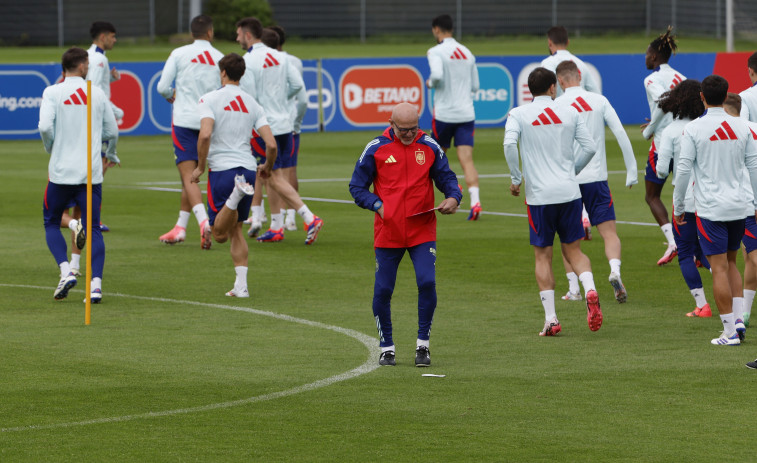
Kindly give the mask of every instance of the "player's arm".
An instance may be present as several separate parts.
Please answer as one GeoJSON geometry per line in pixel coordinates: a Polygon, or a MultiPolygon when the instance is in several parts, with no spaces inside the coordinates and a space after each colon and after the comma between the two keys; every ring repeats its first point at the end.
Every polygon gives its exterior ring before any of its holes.
{"type": "Polygon", "coordinates": [[[161,73],[161,77],[156,87],[159,94],[165,98],[171,103],[173,103],[175,96],[175,90],[172,85],[175,79],[177,71],[175,54],[172,52],[167,60],[161,73]]]}
{"type": "Polygon", "coordinates": [[[478,68],[475,62],[475,57],[473,57],[473,65],[471,68],[471,93],[477,93],[480,87],[480,82],[479,77],[478,68]]]}
{"type": "Polygon", "coordinates": [[[191,181],[194,183],[199,183],[199,177],[205,172],[207,164],[207,160],[209,152],[209,148],[215,120],[210,117],[203,117],[201,120],[201,125],[197,143],[198,163],[192,174],[191,181]]]}
{"type": "Polygon", "coordinates": [[[685,195],[688,185],[690,184],[693,164],[696,156],[696,149],[693,137],[689,134],[687,129],[684,129],[678,161],[675,167],[677,188],[674,189],[673,196],[673,213],[677,224],[683,224],[685,195]]]}
{"type": "Polygon", "coordinates": [[[520,186],[522,182],[522,174],[520,168],[520,164],[518,146],[518,141],[520,137],[521,128],[517,119],[510,114],[507,119],[503,144],[504,148],[504,153],[507,165],[510,170],[511,180],[510,191],[513,196],[519,196],[520,192],[520,186]]]}
{"type": "Polygon", "coordinates": [[[441,80],[443,76],[443,67],[442,58],[437,54],[431,51],[428,51],[427,55],[430,71],[430,75],[426,83],[428,88],[436,88],[438,84],[441,80]]]}
{"type": "Polygon", "coordinates": [[[588,164],[596,152],[597,148],[596,144],[586,126],[582,118],[578,117],[576,112],[576,122],[574,138],[578,142],[582,149],[582,151],[576,156],[575,165],[575,172],[577,176],[583,168],[588,164]]]}
{"type": "Polygon", "coordinates": [[[659,146],[656,144],[658,156],[656,167],[657,177],[661,179],[667,178],[670,173],[669,170],[671,161],[674,157],[675,153],[674,140],[673,134],[669,128],[666,128],[663,132],[659,142],[659,146]]]}
{"type": "Polygon", "coordinates": [[[580,77],[585,81],[585,89],[588,91],[601,94],[601,90],[593,75],[589,70],[589,66],[584,63],[584,71],[580,77]]]}
{"type": "Polygon", "coordinates": [[[268,124],[256,128],[258,133],[264,141],[266,148],[266,161],[264,165],[258,167],[258,171],[262,179],[263,178],[269,178],[271,175],[275,161],[277,157],[277,143],[268,124]]]}
{"type": "Polygon", "coordinates": [[[664,92],[664,88],[660,85],[654,82],[647,85],[646,88],[647,95],[655,102],[651,112],[649,123],[642,126],[643,128],[642,134],[645,139],[651,139],[654,135],[655,130],[664,115],[664,113],[657,103],[660,97],[664,92]]]}
{"type": "Polygon", "coordinates": [[[630,140],[616,112],[609,102],[605,98],[604,113],[604,118],[605,122],[615,137],[621,149],[627,174],[626,182],[626,186],[629,187],[638,183],[638,178],[637,167],[635,158],[630,140]]]}
{"type": "Polygon", "coordinates": [[[431,146],[434,153],[434,160],[429,173],[435,184],[437,189],[443,193],[446,198],[438,205],[440,213],[445,214],[452,214],[456,212],[462,199],[462,193],[456,176],[449,166],[448,160],[443,150],[436,144],[431,146]]]}
{"type": "Polygon", "coordinates": [[[102,111],[103,115],[102,136],[102,141],[109,141],[105,153],[105,157],[111,164],[120,166],[120,160],[117,155],[118,129],[116,118],[107,100],[106,94],[102,93],[102,111]]]}
{"type": "MultiPolygon", "coordinates": [[[[757,192],[757,166],[757,133],[750,128],[747,139],[745,150],[746,151],[745,160],[746,167],[748,171],[753,191],[757,192]]],[[[754,200],[755,215],[757,219],[757,193],[754,197],[754,200]]]]}
{"type": "Polygon", "coordinates": [[[375,177],[376,173],[375,156],[376,146],[379,142],[378,139],[373,139],[365,148],[357,162],[351,179],[349,185],[349,191],[355,202],[359,207],[373,211],[380,214],[383,212],[383,203],[379,196],[370,191],[370,187],[375,177]]]}
{"type": "Polygon", "coordinates": [[[42,100],[40,107],[40,113],[38,127],[43,144],[45,149],[48,154],[52,152],[55,135],[55,118],[56,116],[54,104],[52,100],[52,87],[49,87],[44,90],[42,100]]]}
{"type": "Polygon", "coordinates": [[[296,110],[294,125],[295,132],[299,132],[307,110],[308,102],[307,92],[304,86],[297,94],[295,98],[296,110]]]}
{"type": "Polygon", "coordinates": [[[291,60],[287,60],[287,77],[288,91],[287,98],[289,99],[295,96],[300,90],[304,88],[304,82],[302,77],[295,67],[291,62],[291,60]]]}

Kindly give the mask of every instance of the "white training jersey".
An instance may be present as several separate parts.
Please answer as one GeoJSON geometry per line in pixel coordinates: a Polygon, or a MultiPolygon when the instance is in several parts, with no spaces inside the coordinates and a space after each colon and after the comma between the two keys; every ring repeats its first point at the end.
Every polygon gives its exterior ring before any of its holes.
{"type": "Polygon", "coordinates": [[[122,119],[124,114],[123,110],[111,102],[110,103],[111,93],[110,83],[115,80],[111,77],[111,72],[108,60],[103,49],[99,48],[96,44],[92,44],[87,51],[89,60],[89,65],[86,80],[92,81],[94,85],[101,89],[105,94],[114,113],[116,119],[122,119]]]}
{"type": "Polygon", "coordinates": [[[525,180],[525,193],[527,205],[559,204],[568,202],[582,197],[576,175],[590,160],[596,151],[596,145],[584,122],[574,108],[555,104],[550,96],[538,96],[529,104],[517,107],[511,110],[507,118],[504,141],[506,160],[511,172],[512,183],[517,185],[525,180]],[[581,155],[576,157],[573,151],[573,140],[577,140],[583,148],[581,155]],[[520,140],[520,157],[523,165],[522,176],[519,168],[517,144],[520,140]]]}
{"type": "Polygon", "coordinates": [[[174,97],[172,123],[176,126],[190,129],[199,130],[200,126],[200,118],[197,112],[198,101],[202,95],[220,87],[221,83],[218,62],[224,55],[205,40],[195,40],[192,44],[186,45],[173,50],[166,61],[156,90],[165,98],[174,97]]]}
{"type": "Polygon", "coordinates": [[[435,89],[434,96],[434,110],[433,117],[437,120],[452,123],[475,121],[475,114],[473,102],[473,96],[479,89],[479,79],[475,56],[468,49],[453,38],[445,38],[442,42],[428,50],[427,55],[430,71],[429,81],[431,88],[435,89]]]}
{"type": "Polygon", "coordinates": [[[741,113],[740,112],[741,117],[753,122],[757,122],[757,81],[751,87],[739,93],[742,100],[741,113]]]}
{"type": "MultiPolygon", "coordinates": [[[[669,169],[671,160],[673,160],[673,169],[678,164],[684,128],[692,119],[684,118],[686,119],[674,119],[665,129],[662,133],[656,145],[658,156],[656,170],[658,178],[665,178],[670,174],[669,169]]],[[[696,213],[693,190],[693,178],[686,186],[680,185],[676,176],[673,180],[674,188],[686,188],[684,200],[684,212],[696,213]]]]}
{"type": "MultiPolygon", "coordinates": [[[[589,132],[597,145],[597,150],[596,154],[577,177],[579,184],[601,181],[606,181],[608,177],[605,142],[605,124],[609,127],[616,138],[621,149],[627,174],[626,181],[626,186],[630,186],[638,183],[638,178],[636,162],[630,140],[614,109],[603,95],[585,90],[577,86],[568,88],[563,95],[555,100],[556,104],[563,106],[570,106],[577,110],[580,118],[584,121],[589,132]]],[[[578,157],[583,150],[577,140],[574,144],[574,152],[578,157]]]]}
{"type": "MultiPolygon", "coordinates": [[[[684,129],[679,158],[676,168],[677,181],[682,184],[688,184],[693,174],[695,209],[698,216],[713,221],[726,221],[739,220],[755,213],[756,205],[745,189],[745,169],[749,170],[749,176],[753,191],[757,191],[757,134],[751,130],[743,119],[728,115],[721,106],[707,109],[703,116],[687,124],[684,129]]],[[[674,189],[674,215],[680,215],[684,209],[685,189],[674,189]]]]}
{"type": "Polygon", "coordinates": [[[658,105],[658,101],[661,95],[665,92],[671,90],[686,78],[683,74],[675,70],[667,64],[662,64],[644,79],[644,84],[650,112],[650,120],[648,125],[643,130],[643,136],[647,139],[660,137],[663,131],[673,120],[672,114],[668,113],[664,113],[658,105]]]}
{"type": "Polygon", "coordinates": [[[253,45],[244,56],[246,71],[240,82],[241,88],[255,98],[265,111],[269,124],[274,135],[280,135],[292,132],[294,127],[290,111],[289,98],[293,97],[305,86],[302,77],[291,63],[286,54],[266,46],[261,41],[253,45]]]}
{"type": "Polygon", "coordinates": [[[256,159],[251,155],[250,139],[253,129],[258,129],[269,124],[262,107],[251,96],[240,89],[238,85],[227,85],[202,96],[198,105],[198,114],[201,119],[208,118],[215,120],[211,137],[208,158],[208,168],[212,171],[221,171],[241,167],[254,171],[257,167],[256,159]]]}
{"type": "Polygon", "coordinates": [[[286,55],[295,69],[303,79],[303,87],[293,97],[289,98],[290,108],[290,113],[293,123],[293,131],[300,134],[302,125],[307,109],[307,93],[306,88],[304,85],[304,73],[302,61],[297,57],[286,52],[280,52],[286,55]]]}
{"type": "MultiPolygon", "coordinates": [[[[45,149],[51,156],[48,168],[48,178],[53,183],[67,185],[79,185],[87,183],[87,84],[82,77],[67,77],[64,81],[46,88],[43,93],[38,127],[45,149]]],[[[101,184],[103,180],[101,155],[102,141],[110,140],[109,150],[115,151],[115,146],[118,135],[118,129],[114,114],[110,108],[105,93],[93,84],[91,89],[92,127],[91,138],[92,184],[101,184]]]]}
{"type": "MultiPolygon", "coordinates": [[[[576,65],[581,76],[581,80],[580,85],[583,89],[591,92],[600,93],[600,87],[596,82],[587,65],[580,59],[566,50],[557,50],[555,53],[542,60],[541,66],[555,73],[556,69],[559,64],[564,61],[573,61],[576,65]]],[[[557,89],[557,96],[562,95],[563,91],[558,82],[557,89]]]]}

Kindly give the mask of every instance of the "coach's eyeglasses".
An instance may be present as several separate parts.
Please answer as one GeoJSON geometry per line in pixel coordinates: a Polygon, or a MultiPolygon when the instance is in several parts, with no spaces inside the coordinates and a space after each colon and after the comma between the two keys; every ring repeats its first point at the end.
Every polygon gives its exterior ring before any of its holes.
{"type": "Polygon", "coordinates": [[[419,126],[416,125],[416,126],[408,128],[403,128],[399,127],[396,123],[393,123],[396,130],[398,132],[401,134],[414,133],[419,129],[419,126]]]}

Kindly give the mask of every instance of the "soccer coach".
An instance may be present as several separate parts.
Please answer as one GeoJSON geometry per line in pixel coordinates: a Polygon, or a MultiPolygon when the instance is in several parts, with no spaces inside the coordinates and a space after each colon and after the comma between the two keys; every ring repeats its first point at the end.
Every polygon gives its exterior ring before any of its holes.
{"type": "Polygon", "coordinates": [[[374,227],[374,243],[376,266],[373,305],[382,351],[379,361],[379,365],[395,365],[395,349],[392,337],[391,312],[390,305],[400,261],[407,250],[414,265],[418,290],[418,311],[419,325],[415,365],[421,367],[430,366],[429,335],[437,300],[435,281],[436,241],[436,223],[433,182],[446,198],[436,207],[442,214],[455,214],[462,197],[455,173],[451,170],[442,148],[418,127],[418,107],[408,103],[401,103],[394,107],[390,120],[390,125],[383,134],[367,144],[356,165],[349,187],[357,205],[375,212],[374,227]],[[373,183],[373,193],[368,189],[373,183]]]}

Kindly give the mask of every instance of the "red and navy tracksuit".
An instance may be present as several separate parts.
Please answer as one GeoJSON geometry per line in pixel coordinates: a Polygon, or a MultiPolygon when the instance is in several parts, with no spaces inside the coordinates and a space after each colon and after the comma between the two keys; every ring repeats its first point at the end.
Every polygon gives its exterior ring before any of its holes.
{"type": "Polygon", "coordinates": [[[387,128],[384,133],[368,144],[357,162],[349,187],[356,204],[363,208],[376,211],[383,205],[383,218],[375,213],[374,226],[374,242],[376,265],[373,308],[382,347],[392,346],[391,299],[395,284],[398,266],[405,252],[409,253],[414,266],[419,294],[418,301],[419,331],[417,339],[428,340],[432,321],[437,301],[435,285],[436,225],[434,185],[448,198],[453,197],[460,203],[462,196],[456,176],[451,170],[444,152],[430,136],[420,130],[411,145],[404,145],[391,128],[387,128]],[[369,189],[372,183],[373,193],[369,189]]]}

